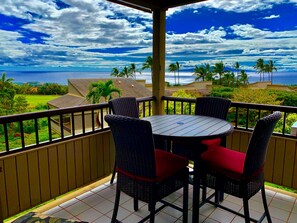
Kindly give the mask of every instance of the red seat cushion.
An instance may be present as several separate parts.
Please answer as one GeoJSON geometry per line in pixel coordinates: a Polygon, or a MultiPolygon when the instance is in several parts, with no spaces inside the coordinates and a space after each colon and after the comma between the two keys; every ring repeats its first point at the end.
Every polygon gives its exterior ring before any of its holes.
{"type": "Polygon", "coordinates": [[[213,167],[217,170],[222,170],[222,172],[233,173],[237,175],[242,175],[243,173],[246,154],[241,152],[236,151],[219,146],[214,146],[201,155],[201,159],[209,166],[213,167]]]}
{"type": "Polygon", "coordinates": [[[138,176],[132,174],[117,167],[117,172],[119,172],[131,178],[132,178],[143,181],[150,182],[159,182],[166,178],[171,176],[173,175],[184,168],[188,166],[189,160],[181,156],[170,153],[163,150],[155,149],[155,153],[156,173],[156,177],[155,179],[138,176]]]}
{"type": "Polygon", "coordinates": [[[221,143],[221,138],[216,138],[214,139],[202,140],[201,143],[208,146],[219,146],[221,143]]]}
{"type": "Polygon", "coordinates": [[[189,161],[187,159],[183,157],[163,150],[155,149],[156,169],[157,182],[168,177],[175,174],[175,173],[184,168],[188,165],[189,161]]]}

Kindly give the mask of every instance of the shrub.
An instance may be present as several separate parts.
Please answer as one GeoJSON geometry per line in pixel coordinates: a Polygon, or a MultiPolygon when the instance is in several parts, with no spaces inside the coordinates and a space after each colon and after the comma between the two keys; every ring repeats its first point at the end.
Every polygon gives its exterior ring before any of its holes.
{"type": "Polygon", "coordinates": [[[230,87],[213,87],[210,94],[212,96],[217,97],[230,98],[228,99],[232,98],[233,93],[236,88],[230,87]]]}
{"type": "MultiPolygon", "coordinates": [[[[183,106],[183,111],[182,108],[182,103],[180,102],[176,102],[174,107],[174,102],[169,102],[168,109],[168,113],[170,114],[174,114],[174,108],[176,112],[176,114],[193,114],[194,112],[195,107],[193,106],[190,107],[188,103],[184,103],[183,106]]],[[[200,93],[196,91],[191,91],[179,90],[172,94],[173,97],[188,98],[194,98],[201,97],[201,95],[200,93]]]]}
{"type": "Polygon", "coordinates": [[[269,94],[271,94],[276,95],[277,99],[277,100],[281,100],[283,101],[282,105],[289,106],[293,106],[297,107],[297,96],[296,92],[285,91],[279,90],[268,90],[269,94]]]}

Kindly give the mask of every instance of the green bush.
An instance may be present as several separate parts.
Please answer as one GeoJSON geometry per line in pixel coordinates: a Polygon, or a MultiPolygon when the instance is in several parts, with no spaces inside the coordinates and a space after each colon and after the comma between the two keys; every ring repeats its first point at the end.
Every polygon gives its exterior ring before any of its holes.
{"type": "Polygon", "coordinates": [[[281,90],[268,90],[269,94],[273,94],[276,95],[277,99],[277,100],[281,100],[283,101],[282,105],[287,106],[292,106],[297,107],[297,96],[296,92],[285,91],[281,90]]]}
{"type": "Polygon", "coordinates": [[[217,97],[230,98],[228,99],[232,98],[233,93],[236,88],[230,87],[213,87],[210,94],[212,96],[217,97]]]}
{"type": "MultiPolygon", "coordinates": [[[[286,119],[286,123],[284,133],[286,134],[290,134],[291,132],[291,127],[297,120],[297,114],[293,113],[295,114],[287,114],[286,119]]],[[[281,120],[277,122],[277,123],[274,130],[276,132],[282,133],[283,129],[283,127],[284,117],[282,116],[281,120]]]]}
{"type": "MultiPolygon", "coordinates": [[[[190,109],[189,103],[183,103],[183,111],[182,108],[182,103],[180,102],[176,102],[175,105],[176,114],[193,114],[194,112],[195,106],[191,106],[191,108],[190,109]]],[[[200,94],[196,92],[191,92],[183,90],[178,90],[177,92],[173,93],[172,97],[189,98],[194,98],[201,97],[201,94],[200,94]]],[[[168,109],[168,114],[174,114],[174,102],[169,102],[168,109]]]]}
{"type": "Polygon", "coordinates": [[[47,110],[48,109],[48,105],[46,104],[39,103],[35,106],[35,110],[47,110]]]}

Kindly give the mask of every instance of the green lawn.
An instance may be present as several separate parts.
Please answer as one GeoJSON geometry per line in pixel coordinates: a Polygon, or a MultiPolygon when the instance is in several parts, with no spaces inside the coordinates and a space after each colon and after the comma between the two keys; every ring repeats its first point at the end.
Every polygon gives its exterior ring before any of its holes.
{"type": "Polygon", "coordinates": [[[30,106],[35,107],[38,105],[46,105],[48,101],[52,100],[56,98],[61,97],[61,95],[23,95],[21,96],[25,96],[27,100],[30,105],[30,106]]]}

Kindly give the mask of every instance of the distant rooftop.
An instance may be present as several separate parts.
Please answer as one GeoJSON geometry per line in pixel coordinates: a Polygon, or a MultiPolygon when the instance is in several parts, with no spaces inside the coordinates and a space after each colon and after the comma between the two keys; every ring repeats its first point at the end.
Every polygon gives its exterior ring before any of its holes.
{"type": "MultiPolygon", "coordinates": [[[[137,98],[141,97],[145,97],[152,96],[152,92],[145,87],[145,86],[130,78],[81,78],[77,79],[68,79],[68,94],[62,96],[48,102],[48,106],[55,108],[62,108],[92,104],[86,100],[86,96],[89,91],[89,87],[91,83],[100,81],[105,82],[109,80],[113,80],[115,86],[121,90],[121,97],[133,96],[137,98]]],[[[114,97],[118,97],[118,95],[114,93],[114,97]]],[[[103,97],[100,102],[104,102],[103,97]]]]}

